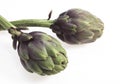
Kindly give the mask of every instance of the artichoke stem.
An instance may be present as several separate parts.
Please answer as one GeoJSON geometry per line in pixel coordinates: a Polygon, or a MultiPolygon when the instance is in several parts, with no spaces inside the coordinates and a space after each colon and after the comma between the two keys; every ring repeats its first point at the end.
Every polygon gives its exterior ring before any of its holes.
{"type": "Polygon", "coordinates": [[[17,27],[15,26],[11,23],[5,19],[5,18],[0,15],[0,24],[2,27],[0,29],[3,30],[8,30],[8,32],[14,36],[14,35],[18,36],[22,33],[21,32],[16,30],[15,28],[17,27]]]}
{"type": "Polygon", "coordinates": [[[16,27],[5,19],[5,18],[0,15],[0,25],[3,27],[0,27],[0,30],[6,30],[12,28],[16,28],[16,27]]]}
{"type": "MultiPolygon", "coordinates": [[[[22,19],[22,20],[11,21],[10,23],[12,23],[14,25],[19,28],[19,27],[24,27],[25,28],[25,27],[45,27],[45,28],[49,28],[54,23],[54,20],[47,20],[47,19],[22,19]]],[[[0,25],[0,30],[6,30],[7,29],[6,27],[3,27],[3,25],[2,24],[0,25]],[[3,28],[2,28],[3,27],[3,28]]],[[[0,23],[1,23],[1,22],[0,23]]],[[[8,28],[9,29],[9,28],[8,28]]]]}
{"type": "Polygon", "coordinates": [[[42,19],[25,19],[21,20],[11,21],[12,24],[19,27],[47,27],[48,28],[53,24],[54,20],[50,20],[42,19]]]}

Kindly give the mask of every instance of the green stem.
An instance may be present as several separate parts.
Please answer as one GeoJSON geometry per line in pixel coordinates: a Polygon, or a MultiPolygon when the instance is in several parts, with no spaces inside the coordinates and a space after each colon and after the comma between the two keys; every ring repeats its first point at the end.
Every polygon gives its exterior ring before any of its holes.
{"type": "Polygon", "coordinates": [[[11,23],[5,19],[5,18],[0,15],[0,24],[2,27],[1,26],[2,30],[8,30],[11,35],[12,33],[13,37],[14,35],[18,36],[22,33],[21,32],[16,30],[15,28],[17,27],[15,26],[11,23]]]}
{"type": "Polygon", "coordinates": [[[54,21],[52,20],[38,19],[22,19],[24,20],[11,21],[12,24],[16,26],[20,26],[27,27],[25,26],[29,27],[33,26],[34,27],[50,27],[51,23],[52,25],[54,21]]]}
{"type": "Polygon", "coordinates": [[[3,17],[0,15],[0,25],[3,27],[0,28],[1,30],[4,29],[2,30],[10,29],[12,27],[13,28],[17,28],[15,26],[8,21],[3,17]]]}
{"type": "MultiPolygon", "coordinates": [[[[42,19],[25,19],[21,20],[11,21],[12,24],[18,27],[45,27],[49,28],[51,24],[52,25],[54,22],[54,20],[50,20],[42,19]]],[[[2,30],[2,27],[0,25],[0,30],[2,30]]]]}

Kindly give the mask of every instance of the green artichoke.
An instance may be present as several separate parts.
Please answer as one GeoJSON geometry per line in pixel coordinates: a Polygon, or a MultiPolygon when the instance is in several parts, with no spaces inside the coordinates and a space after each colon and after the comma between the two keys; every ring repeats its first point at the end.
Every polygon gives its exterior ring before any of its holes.
{"type": "Polygon", "coordinates": [[[52,31],[55,32],[58,37],[63,41],[71,44],[86,43],[92,42],[94,41],[102,35],[103,30],[104,26],[102,21],[100,19],[88,12],[80,9],[71,9],[67,11],[62,13],[62,14],[59,15],[59,16],[51,26],[52,31]]]}
{"type": "Polygon", "coordinates": [[[68,61],[66,56],[66,52],[65,50],[56,39],[50,36],[45,33],[41,32],[33,32],[29,33],[20,33],[22,34],[18,37],[14,36],[13,39],[14,39],[13,44],[14,48],[16,48],[17,40],[18,42],[18,53],[22,64],[26,70],[33,73],[34,72],[41,75],[50,75],[55,74],[65,69],[67,65],[68,61]]]}

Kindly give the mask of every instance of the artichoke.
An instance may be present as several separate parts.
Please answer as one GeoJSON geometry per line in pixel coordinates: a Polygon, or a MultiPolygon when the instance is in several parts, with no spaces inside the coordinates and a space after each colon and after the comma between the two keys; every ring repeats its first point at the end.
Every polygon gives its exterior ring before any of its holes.
{"type": "Polygon", "coordinates": [[[65,50],[56,39],[50,36],[45,33],[41,32],[33,32],[29,33],[21,33],[21,35],[19,37],[15,36],[13,37],[14,41],[13,39],[13,44],[14,48],[16,48],[17,40],[18,42],[18,46],[17,50],[22,64],[26,70],[33,73],[34,72],[41,75],[50,75],[55,74],[65,69],[67,65],[68,61],[66,56],[66,52],[65,50]]]}
{"type": "Polygon", "coordinates": [[[56,33],[56,34],[62,41],[72,44],[85,43],[89,43],[94,41],[102,35],[103,30],[104,26],[102,21],[98,18],[90,13],[84,10],[80,9],[71,9],[67,11],[62,13],[62,14],[59,15],[59,16],[51,26],[50,28],[51,28],[54,33],[56,33]]]}

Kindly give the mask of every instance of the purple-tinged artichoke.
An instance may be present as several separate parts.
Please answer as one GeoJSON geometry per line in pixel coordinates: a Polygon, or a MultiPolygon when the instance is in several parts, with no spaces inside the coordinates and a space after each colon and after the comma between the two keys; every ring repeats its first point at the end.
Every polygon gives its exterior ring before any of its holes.
{"type": "Polygon", "coordinates": [[[25,69],[30,72],[34,72],[41,75],[50,75],[58,73],[66,68],[68,61],[66,56],[66,52],[59,42],[54,38],[50,36],[45,33],[41,32],[33,32],[29,33],[20,33],[22,34],[18,37],[14,36],[13,39],[14,39],[13,44],[14,48],[16,48],[17,40],[18,42],[18,53],[20,57],[21,62],[25,69]]]}
{"type": "Polygon", "coordinates": [[[24,29],[25,28],[19,28],[7,21],[4,17],[0,16],[0,24],[3,28],[4,29],[8,30],[8,32],[12,35],[13,43],[13,48],[16,49],[16,47],[22,64],[26,70],[33,73],[34,72],[41,75],[50,75],[58,73],[66,68],[68,61],[66,56],[66,52],[65,50],[58,41],[54,38],[50,36],[45,33],[41,32],[38,32],[24,33],[20,31],[24,29]],[[18,46],[17,44],[18,42],[18,46]]]}
{"type": "Polygon", "coordinates": [[[94,41],[102,35],[104,26],[103,22],[98,18],[90,13],[86,11],[79,9],[71,9],[67,11],[62,13],[62,14],[59,15],[59,16],[51,26],[52,31],[63,41],[71,44],[85,43],[89,43],[94,41]]]}

